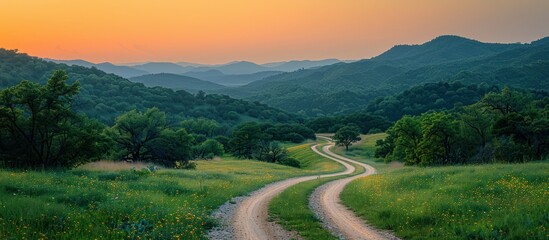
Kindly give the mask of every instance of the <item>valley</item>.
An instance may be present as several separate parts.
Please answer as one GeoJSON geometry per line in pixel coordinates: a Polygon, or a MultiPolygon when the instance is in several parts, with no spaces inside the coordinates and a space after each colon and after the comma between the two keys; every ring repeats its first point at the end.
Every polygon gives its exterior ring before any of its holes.
{"type": "Polygon", "coordinates": [[[260,240],[411,239],[540,240],[549,238],[549,38],[549,0],[456,1],[375,1],[371,0],[279,1],[146,1],[142,0],[84,1],[41,0],[37,1],[0,1],[0,239],[111,239],[260,240]]]}

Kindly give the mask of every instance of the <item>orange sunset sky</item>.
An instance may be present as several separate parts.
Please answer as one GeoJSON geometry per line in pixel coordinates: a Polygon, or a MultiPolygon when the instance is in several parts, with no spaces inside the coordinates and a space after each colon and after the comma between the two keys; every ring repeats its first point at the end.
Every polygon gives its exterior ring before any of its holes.
{"type": "Polygon", "coordinates": [[[396,44],[420,44],[442,34],[454,34],[489,42],[529,42],[549,35],[549,0],[340,0],[196,0],[95,0],[91,1],[69,0],[0,0],[0,48],[17,49],[30,55],[58,59],[83,59],[94,62],[108,62],[120,63],[150,61],[183,61],[205,63],[221,63],[237,60],[247,60],[260,63],[296,59],[319,59],[328,58],[351,59],[368,58],[377,55],[396,44]]]}

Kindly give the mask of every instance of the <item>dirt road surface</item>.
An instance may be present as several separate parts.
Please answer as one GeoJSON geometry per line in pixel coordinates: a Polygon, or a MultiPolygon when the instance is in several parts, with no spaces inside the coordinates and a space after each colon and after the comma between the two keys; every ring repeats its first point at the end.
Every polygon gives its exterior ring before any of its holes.
{"type": "Polygon", "coordinates": [[[375,173],[375,169],[369,165],[357,162],[332,153],[329,149],[334,143],[323,146],[324,153],[318,150],[318,143],[310,148],[317,154],[335,161],[343,165],[345,170],[337,173],[293,178],[273,183],[268,185],[261,189],[254,192],[249,196],[240,199],[232,209],[227,210],[221,215],[233,215],[231,216],[225,216],[225,222],[231,225],[214,232],[210,232],[208,237],[218,239],[271,240],[280,239],[301,239],[297,233],[285,230],[279,225],[268,220],[268,205],[271,200],[280,193],[289,187],[299,183],[319,178],[348,175],[355,171],[355,167],[348,162],[350,162],[364,167],[366,171],[361,174],[331,182],[322,186],[320,192],[318,188],[311,197],[311,201],[316,201],[318,204],[313,208],[323,220],[325,224],[334,234],[347,239],[397,239],[388,234],[377,231],[369,227],[351,211],[341,204],[339,200],[339,194],[347,183],[357,178],[366,176],[375,173]]]}
{"type": "Polygon", "coordinates": [[[328,149],[334,145],[327,145],[322,148],[324,152],[334,158],[359,165],[365,168],[365,172],[361,174],[342,179],[336,180],[328,183],[316,189],[310,198],[310,206],[323,221],[323,225],[331,231],[335,235],[343,239],[399,239],[390,233],[377,230],[367,225],[362,219],[358,217],[350,210],[342,204],[339,197],[345,186],[350,182],[356,179],[370,175],[375,174],[376,170],[372,166],[335,154],[328,149]]]}
{"type": "Polygon", "coordinates": [[[302,182],[319,178],[338,176],[352,173],[355,169],[355,167],[344,161],[326,155],[317,150],[317,144],[310,148],[320,155],[325,156],[344,165],[346,170],[338,173],[294,178],[282,181],[268,186],[250,196],[239,204],[232,220],[236,239],[261,239],[263,240],[300,238],[294,233],[288,232],[278,225],[268,221],[268,204],[274,197],[289,187],[302,182]]]}

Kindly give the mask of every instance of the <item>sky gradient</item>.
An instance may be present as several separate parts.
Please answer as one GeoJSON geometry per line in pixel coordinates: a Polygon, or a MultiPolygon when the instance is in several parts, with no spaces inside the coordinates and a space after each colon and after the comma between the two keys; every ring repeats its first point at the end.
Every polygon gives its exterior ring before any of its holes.
{"type": "Polygon", "coordinates": [[[120,63],[150,61],[183,61],[203,63],[223,63],[235,60],[246,60],[261,63],[297,59],[322,59],[326,58],[355,59],[370,58],[397,44],[419,44],[443,34],[458,35],[487,42],[529,42],[549,35],[549,0],[336,0],[195,0],[96,0],[92,1],[68,0],[0,0],[0,48],[16,49],[34,56],[58,59],[83,59],[95,62],[108,62],[120,63]]]}

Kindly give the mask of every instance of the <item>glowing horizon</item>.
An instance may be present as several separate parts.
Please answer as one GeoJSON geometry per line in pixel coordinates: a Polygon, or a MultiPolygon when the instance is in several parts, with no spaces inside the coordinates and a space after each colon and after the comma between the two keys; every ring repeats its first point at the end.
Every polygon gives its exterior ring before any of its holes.
{"type": "Polygon", "coordinates": [[[18,50],[34,56],[58,59],[82,59],[93,62],[106,62],[121,63],[154,61],[187,62],[215,64],[244,60],[259,63],[292,60],[337,58],[342,60],[368,58],[379,54],[397,44],[419,44],[441,35],[457,35],[485,42],[530,42],[549,35],[549,0],[455,1],[425,0],[416,1],[332,0],[316,0],[292,1],[288,0],[266,1],[237,0],[231,1],[188,1],[166,0],[73,1],[59,0],[26,0],[14,1],[0,0],[0,47],[18,50]]]}

